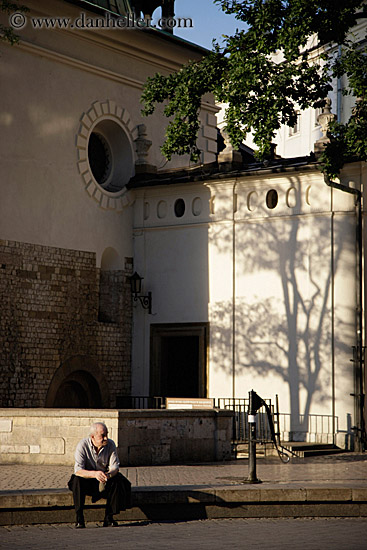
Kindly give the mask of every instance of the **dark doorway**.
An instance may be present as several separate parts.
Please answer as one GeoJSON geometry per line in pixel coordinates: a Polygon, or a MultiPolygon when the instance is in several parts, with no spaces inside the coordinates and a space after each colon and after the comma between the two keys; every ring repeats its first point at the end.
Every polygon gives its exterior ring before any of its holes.
{"type": "Polygon", "coordinates": [[[175,397],[206,397],[207,392],[206,375],[207,333],[207,325],[189,324],[181,325],[151,325],[151,360],[150,387],[152,396],[175,397]]]}
{"type": "Polygon", "coordinates": [[[45,407],[68,408],[109,408],[111,405],[108,387],[105,376],[92,357],[88,356],[81,356],[77,355],[70,358],[56,370],[49,386],[45,402],[45,407]]]}
{"type": "Polygon", "coordinates": [[[101,408],[101,394],[96,380],[87,371],[75,371],[66,378],[61,384],[57,390],[54,401],[52,406],[56,408],[101,408]]]}

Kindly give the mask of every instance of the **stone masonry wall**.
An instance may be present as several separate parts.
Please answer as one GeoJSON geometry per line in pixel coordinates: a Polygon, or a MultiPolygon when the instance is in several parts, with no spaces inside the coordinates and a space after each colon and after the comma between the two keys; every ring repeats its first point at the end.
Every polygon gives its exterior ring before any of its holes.
{"type": "Polygon", "coordinates": [[[121,466],[155,465],[162,464],[222,461],[231,459],[232,412],[225,410],[130,410],[30,409],[0,409],[0,464],[38,464],[73,465],[75,448],[79,440],[88,436],[90,424],[96,421],[106,422],[110,437],[117,445],[121,466]]]}
{"type": "Polygon", "coordinates": [[[127,259],[125,271],[112,272],[115,283],[113,291],[113,319],[104,319],[99,314],[100,270],[96,268],[95,253],[76,251],[10,241],[0,241],[0,290],[1,302],[0,325],[0,362],[2,375],[0,381],[0,407],[44,407],[47,393],[52,379],[58,368],[74,356],[91,358],[100,370],[109,391],[109,403],[103,406],[115,407],[116,394],[130,394],[131,376],[131,344],[132,308],[130,286],[126,276],[131,274],[132,263],[127,259]]]}

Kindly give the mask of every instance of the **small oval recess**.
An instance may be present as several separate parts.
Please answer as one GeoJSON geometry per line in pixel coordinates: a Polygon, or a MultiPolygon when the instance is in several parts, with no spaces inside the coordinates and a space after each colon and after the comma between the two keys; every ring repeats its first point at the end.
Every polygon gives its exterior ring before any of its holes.
{"type": "Polygon", "coordinates": [[[201,214],[202,210],[202,201],[200,197],[197,197],[193,200],[192,205],[192,212],[194,216],[198,216],[201,214]]]}
{"type": "Polygon", "coordinates": [[[286,203],[289,208],[293,208],[296,207],[297,203],[297,192],[295,188],[293,187],[291,187],[291,188],[287,190],[286,197],[286,203]]]}
{"type": "Polygon", "coordinates": [[[258,205],[258,195],[256,191],[253,191],[249,193],[247,197],[247,207],[250,212],[255,211],[258,205]]]}
{"type": "Polygon", "coordinates": [[[167,213],[167,202],[163,200],[162,200],[158,203],[157,208],[157,215],[159,219],[162,219],[166,217],[167,213]]]}

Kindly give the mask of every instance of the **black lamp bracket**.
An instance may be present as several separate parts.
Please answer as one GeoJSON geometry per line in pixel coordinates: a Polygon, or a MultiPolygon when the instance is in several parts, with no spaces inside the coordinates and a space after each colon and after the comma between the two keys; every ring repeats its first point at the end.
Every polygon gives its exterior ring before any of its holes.
{"type": "Polygon", "coordinates": [[[148,314],[152,314],[152,293],[150,292],[149,291],[147,295],[140,295],[134,294],[133,297],[134,301],[139,301],[143,308],[148,310],[148,314]]]}

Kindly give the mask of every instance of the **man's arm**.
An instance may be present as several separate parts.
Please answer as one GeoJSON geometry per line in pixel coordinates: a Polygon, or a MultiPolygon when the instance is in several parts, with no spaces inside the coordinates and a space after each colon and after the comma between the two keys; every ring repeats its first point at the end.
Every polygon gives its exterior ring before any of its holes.
{"type": "Polygon", "coordinates": [[[105,474],[103,471],[97,470],[89,470],[81,469],[77,471],[76,470],[75,475],[78,476],[85,478],[94,478],[98,480],[100,482],[106,482],[112,475],[109,473],[105,474]]]}
{"type": "Polygon", "coordinates": [[[108,472],[107,476],[111,477],[115,476],[119,471],[119,467],[120,465],[117,450],[115,443],[111,440],[110,441],[113,449],[110,455],[109,461],[108,472]]]}

